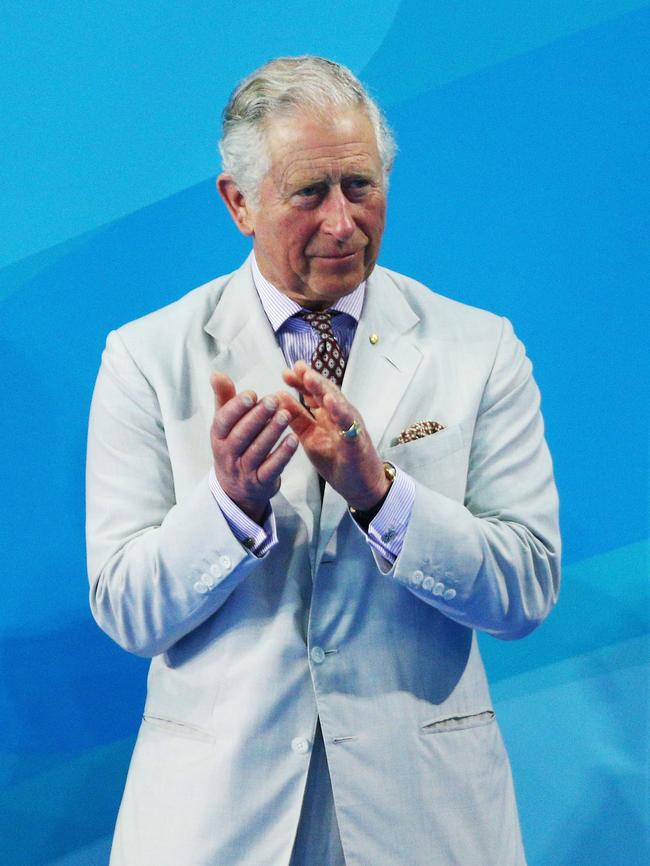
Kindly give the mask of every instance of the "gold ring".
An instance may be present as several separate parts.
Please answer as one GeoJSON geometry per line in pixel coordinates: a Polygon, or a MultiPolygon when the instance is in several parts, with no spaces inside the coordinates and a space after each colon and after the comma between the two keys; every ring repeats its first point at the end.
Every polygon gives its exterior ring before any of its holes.
{"type": "Polygon", "coordinates": [[[340,429],[339,432],[341,438],[348,440],[353,440],[359,437],[362,431],[360,422],[355,418],[347,429],[340,429]]]}

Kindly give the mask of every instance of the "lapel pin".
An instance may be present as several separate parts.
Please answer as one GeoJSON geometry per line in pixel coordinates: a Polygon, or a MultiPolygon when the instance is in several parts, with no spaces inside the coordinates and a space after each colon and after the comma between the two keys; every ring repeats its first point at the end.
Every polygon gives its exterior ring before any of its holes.
{"type": "Polygon", "coordinates": [[[379,336],[375,333],[374,333],[369,336],[369,342],[373,345],[377,344],[379,340],[379,336]]]}

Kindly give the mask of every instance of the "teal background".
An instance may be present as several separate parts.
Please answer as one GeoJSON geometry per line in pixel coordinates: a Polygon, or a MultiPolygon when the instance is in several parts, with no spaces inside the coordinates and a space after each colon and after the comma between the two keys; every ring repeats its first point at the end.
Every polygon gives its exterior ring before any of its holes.
{"type": "Polygon", "coordinates": [[[88,612],[83,537],[83,479],[86,415],[107,330],[172,300],[199,284],[238,265],[247,250],[213,191],[220,111],[234,82],[272,55],[314,52],[351,65],[384,106],[399,142],[382,263],[420,279],[437,291],[511,317],[534,363],[561,495],[565,553],[564,587],[558,608],[540,630],[516,644],[481,639],[497,709],[513,766],[530,866],[645,866],[648,862],[649,595],[648,590],[648,276],[650,4],[615,0],[415,2],[357,0],[345,3],[281,2],[118,2],[2,2],[0,64],[2,183],[0,265],[1,544],[0,623],[0,863],[98,866],[107,862],[111,833],[144,696],[146,661],[127,656],[96,628],[88,612]]]}

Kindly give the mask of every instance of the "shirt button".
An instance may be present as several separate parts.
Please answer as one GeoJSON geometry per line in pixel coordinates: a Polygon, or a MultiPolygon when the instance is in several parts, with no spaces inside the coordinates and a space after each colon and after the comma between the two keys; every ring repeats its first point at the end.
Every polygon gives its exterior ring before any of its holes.
{"type": "Polygon", "coordinates": [[[295,737],[291,743],[291,747],[294,752],[298,754],[304,754],[308,753],[310,749],[310,745],[309,741],[305,738],[295,737]]]}
{"type": "Polygon", "coordinates": [[[325,653],[323,649],[319,646],[313,646],[310,653],[312,661],[317,664],[321,664],[325,659],[325,653]]]}
{"type": "Polygon", "coordinates": [[[433,589],[433,594],[437,596],[439,596],[443,594],[445,590],[445,587],[443,583],[439,582],[437,583],[436,583],[433,589]]]}
{"type": "Polygon", "coordinates": [[[423,579],[422,584],[422,588],[426,590],[430,590],[433,586],[434,584],[434,580],[431,576],[427,576],[423,579]]]}
{"type": "Polygon", "coordinates": [[[227,555],[221,555],[218,560],[219,564],[224,571],[228,571],[231,567],[231,558],[227,555]]]}
{"type": "Polygon", "coordinates": [[[394,539],[396,534],[395,530],[389,529],[381,535],[382,542],[387,543],[394,539]]]}
{"type": "Polygon", "coordinates": [[[417,586],[421,584],[424,576],[422,571],[418,569],[418,570],[414,571],[411,578],[411,581],[413,585],[417,586]]]}
{"type": "Polygon", "coordinates": [[[210,567],[209,571],[213,578],[219,580],[222,576],[222,569],[217,563],[213,563],[210,567]]]}
{"type": "Polygon", "coordinates": [[[448,600],[449,600],[453,599],[456,595],[457,594],[455,589],[451,588],[444,591],[443,595],[443,599],[448,600]]]}
{"type": "Polygon", "coordinates": [[[248,550],[252,550],[255,544],[255,540],[251,537],[248,537],[243,540],[243,546],[247,548],[248,550]]]}
{"type": "Polygon", "coordinates": [[[204,594],[208,592],[208,588],[203,582],[199,581],[195,583],[193,588],[196,592],[200,594],[204,594]]]}

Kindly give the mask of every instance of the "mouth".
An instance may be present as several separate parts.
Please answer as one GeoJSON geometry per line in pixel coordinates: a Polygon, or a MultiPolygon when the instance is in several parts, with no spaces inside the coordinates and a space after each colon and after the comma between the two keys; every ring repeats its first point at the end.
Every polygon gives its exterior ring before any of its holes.
{"type": "Polygon", "coordinates": [[[363,251],[361,250],[356,250],[351,252],[342,254],[343,253],[338,253],[330,255],[315,255],[312,257],[327,261],[332,261],[343,262],[347,260],[350,260],[363,251]]]}

